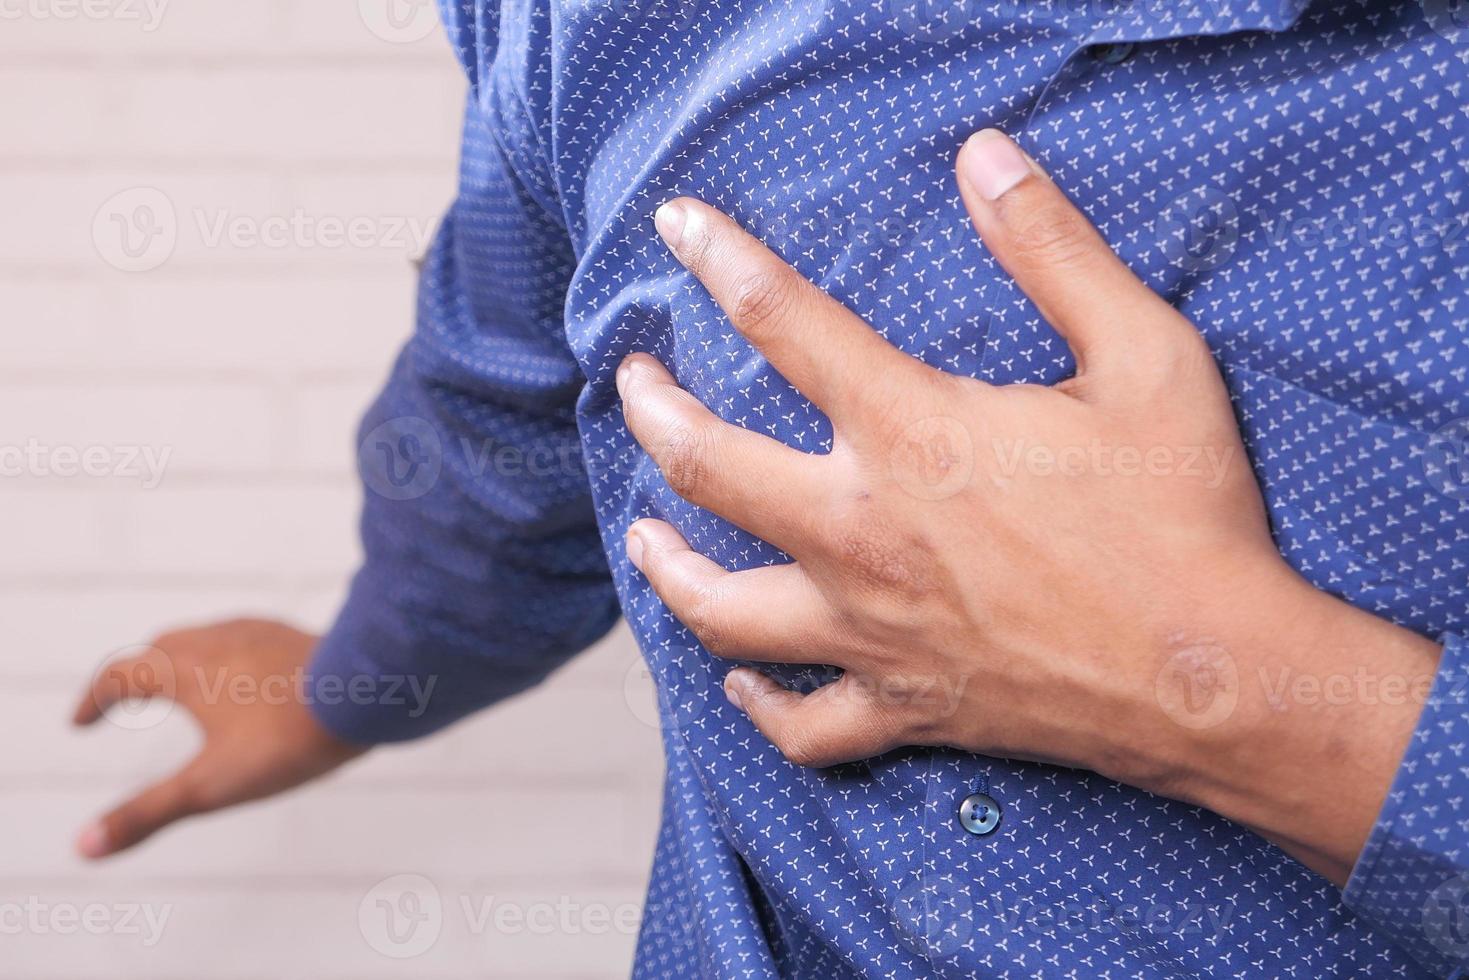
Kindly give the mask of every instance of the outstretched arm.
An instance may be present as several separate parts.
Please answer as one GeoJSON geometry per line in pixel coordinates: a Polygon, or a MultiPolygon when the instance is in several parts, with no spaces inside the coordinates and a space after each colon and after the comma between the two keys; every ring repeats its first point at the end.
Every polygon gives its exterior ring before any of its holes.
{"type": "Polygon", "coordinates": [[[583,376],[564,340],[561,309],[573,262],[557,207],[531,172],[538,161],[507,156],[485,104],[470,99],[460,197],[442,226],[422,271],[417,329],[361,427],[356,446],[365,499],[361,527],[366,558],[334,627],[320,639],[278,623],[234,622],[165,634],[136,656],[108,665],[85,694],[75,720],[90,724],[121,698],[175,700],[196,718],[203,733],[202,751],[187,766],[124,802],[80,833],[78,848],[96,858],[131,847],[177,819],[283,791],[327,772],[378,742],[417,737],[531,685],[607,631],[618,609],[596,526],[574,417],[583,376]]]}

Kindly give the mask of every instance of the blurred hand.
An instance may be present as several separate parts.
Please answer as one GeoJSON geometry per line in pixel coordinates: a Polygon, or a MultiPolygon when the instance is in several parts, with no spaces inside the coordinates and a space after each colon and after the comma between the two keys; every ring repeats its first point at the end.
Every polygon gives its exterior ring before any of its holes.
{"type": "Polygon", "coordinates": [[[204,744],[195,758],[178,771],[136,794],[81,831],[76,848],[85,858],[101,858],[131,847],[181,818],[276,794],[323,775],[366,750],[335,738],[316,721],[301,691],[301,680],[318,638],[281,623],[258,620],[238,620],[165,634],[153,642],[146,653],[112,662],[97,674],[74,713],[74,724],[89,726],[120,700],[170,697],[196,719],[203,731],[204,744]]]}

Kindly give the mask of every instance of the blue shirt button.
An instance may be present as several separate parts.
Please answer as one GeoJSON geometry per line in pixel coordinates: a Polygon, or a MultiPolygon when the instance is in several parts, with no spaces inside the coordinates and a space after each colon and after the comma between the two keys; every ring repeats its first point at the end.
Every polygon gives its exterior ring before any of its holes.
{"type": "Polygon", "coordinates": [[[976,793],[964,798],[959,809],[959,821],[966,831],[977,836],[983,836],[991,833],[998,827],[1001,817],[1001,807],[992,797],[983,793],[976,793]]]}
{"type": "Polygon", "coordinates": [[[1136,43],[1104,43],[1093,45],[1088,49],[1088,54],[1097,62],[1108,65],[1116,65],[1128,60],[1136,50],[1136,43]]]}

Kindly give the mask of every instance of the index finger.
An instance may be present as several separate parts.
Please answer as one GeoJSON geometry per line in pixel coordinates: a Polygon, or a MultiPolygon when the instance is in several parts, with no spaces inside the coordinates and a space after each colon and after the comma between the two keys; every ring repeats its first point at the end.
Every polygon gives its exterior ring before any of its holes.
{"type": "Polygon", "coordinates": [[[893,347],[862,319],[816,287],[726,215],[692,198],[678,198],[659,207],[654,220],[659,233],[678,259],[700,280],[734,324],[790,383],[835,421],[842,416],[851,416],[894,380],[892,374],[921,368],[920,363],[893,347]]]}
{"type": "Polygon", "coordinates": [[[73,723],[81,726],[89,725],[98,720],[116,703],[133,699],[146,699],[156,696],[173,697],[175,693],[173,666],[167,654],[155,647],[149,647],[138,654],[113,660],[102,665],[94,675],[73,714],[73,723]]]}
{"type": "Polygon", "coordinates": [[[968,139],[956,162],[960,191],[975,227],[989,250],[1072,349],[1081,374],[1091,367],[1156,376],[1174,362],[1181,344],[1196,345],[1200,337],[1193,326],[1131,271],[1081,211],[1010,137],[996,130],[983,130],[968,139]]]}

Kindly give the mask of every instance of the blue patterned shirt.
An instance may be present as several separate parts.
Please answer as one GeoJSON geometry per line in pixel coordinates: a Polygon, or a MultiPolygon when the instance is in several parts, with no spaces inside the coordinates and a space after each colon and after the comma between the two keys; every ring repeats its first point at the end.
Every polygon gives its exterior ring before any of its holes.
{"type": "Polygon", "coordinates": [[[366,561],[314,664],[320,676],[408,674],[436,680],[428,712],[336,699],[316,710],[340,734],[365,743],[416,737],[530,686],[626,616],[659,690],[668,771],[663,817],[635,968],[636,977],[1413,977],[1445,974],[1469,961],[1469,511],[1469,28],[1452,0],[881,0],[445,0],[442,14],[470,80],[460,190],[423,268],[417,328],[360,433],[366,561]],[[732,570],[783,560],[774,548],[676,497],[625,429],[612,377],[627,353],[650,351],[722,418],[816,453],[830,445],[829,423],[747,344],[655,237],[650,218],[659,203],[689,193],[727,211],[904,350],[941,369],[998,383],[1059,381],[1073,368],[1066,347],[974,238],[953,182],[952,159],[968,134],[990,125],[1016,136],[1085,210],[1128,264],[1202,329],[1224,372],[1282,555],[1318,588],[1446,644],[1441,673],[1368,845],[1344,894],[1256,836],[1215,815],[1086,773],[922,747],[824,771],[789,765],[721,695],[725,671],[666,610],[622,553],[625,528],[643,515],[670,520],[697,549],[732,570]],[[1002,817],[987,834],[960,802],[983,792],[1002,817]]]}

